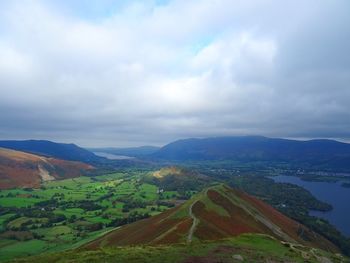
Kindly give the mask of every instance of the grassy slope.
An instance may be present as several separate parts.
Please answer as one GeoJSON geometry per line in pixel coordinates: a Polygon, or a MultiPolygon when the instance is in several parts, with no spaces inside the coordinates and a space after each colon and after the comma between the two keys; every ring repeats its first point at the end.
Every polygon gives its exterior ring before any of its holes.
{"type": "Polygon", "coordinates": [[[292,248],[266,235],[250,234],[245,234],[238,237],[218,241],[196,242],[189,244],[180,244],[164,246],[141,246],[110,248],[105,248],[93,251],[77,250],[51,254],[46,254],[29,258],[17,260],[14,262],[34,262],[38,263],[45,262],[108,262],[125,262],[136,263],[140,262],[160,263],[167,262],[171,263],[190,262],[238,262],[234,257],[241,256],[245,262],[270,262],[319,262],[323,260],[329,259],[333,262],[347,262],[346,259],[338,255],[331,254],[321,251],[300,246],[296,248],[292,248]]]}
{"type": "MultiPolygon", "coordinates": [[[[0,258],[0,262],[4,262],[10,260],[14,258],[22,257],[26,257],[38,254],[50,252],[55,252],[69,249],[73,249],[81,246],[88,242],[97,238],[101,236],[112,230],[107,228],[93,233],[81,240],[73,244],[69,242],[72,237],[69,234],[65,235],[66,239],[64,244],[63,238],[60,244],[53,242],[46,242],[46,240],[39,240],[35,239],[27,241],[20,242],[13,240],[0,239],[0,252],[1,250],[0,258]]],[[[48,235],[54,236],[56,233],[63,232],[67,231],[67,229],[62,229],[62,227],[54,227],[48,235]]]]}

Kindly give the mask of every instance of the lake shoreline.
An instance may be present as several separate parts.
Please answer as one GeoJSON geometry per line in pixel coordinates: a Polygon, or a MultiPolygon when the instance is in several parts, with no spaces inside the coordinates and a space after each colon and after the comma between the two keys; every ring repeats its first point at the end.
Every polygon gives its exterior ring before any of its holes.
{"type": "Polygon", "coordinates": [[[344,211],[349,211],[348,206],[348,200],[350,200],[350,189],[342,186],[342,182],[331,182],[309,181],[304,181],[301,177],[285,175],[280,175],[268,177],[279,183],[289,183],[297,185],[302,187],[310,192],[318,199],[331,205],[333,209],[326,211],[320,211],[310,210],[309,213],[310,216],[314,216],[325,219],[333,225],[346,237],[350,237],[350,213],[344,213],[344,211]]]}

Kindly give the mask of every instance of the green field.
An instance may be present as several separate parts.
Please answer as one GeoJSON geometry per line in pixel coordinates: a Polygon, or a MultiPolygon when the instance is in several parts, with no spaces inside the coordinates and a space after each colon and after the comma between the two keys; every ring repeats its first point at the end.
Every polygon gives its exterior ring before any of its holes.
{"type": "Polygon", "coordinates": [[[165,191],[159,192],[159,187],[155,184],[143,181],[144,176],[149,173],[145,172],[132,171],[128,172],[108,174],[94,177],[82,177],[44,183],[40,189],[22,189],[0,190],[0,261],[46,252],[59,251],[78,246],[111,229],[140,219],[158,214],[174,205],[180,193],[176,191],[165,191]]]}

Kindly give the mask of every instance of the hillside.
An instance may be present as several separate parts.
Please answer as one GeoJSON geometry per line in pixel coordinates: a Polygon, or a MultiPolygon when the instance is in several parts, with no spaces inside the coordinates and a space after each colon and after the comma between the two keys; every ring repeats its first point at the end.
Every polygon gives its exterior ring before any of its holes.
{"type": "Polygon", "coordinates": [[[150,156],[157,159],[182,161],[191,160],[226,160],[249,161],[265,161],[288,162],[296,164],[307,164],[323,168],[350,169],[350,144],[329,140],[319,140],[301,141],[282,139],[268,138],[260,136],[245,136],[241,137],[221,137],[198,139],[188,139],[175,141],[166,145],[150,156]]]}
{"type": "Polygon", "coordinates": [[[61,262],[84,262],[88,263],[93,262],[104,262],[123,263],[127,262],[140,263],[213,263],[261,262],[272,263],[278,262],[319,263],[327,263],[331,262],[335,263],[348,262],[348,260],[339,254],[334,254],[319,250],[306,247],[299,245],[291,245],[283,243],[269,236],[258,234],[244,234],[237,237],[215,241],[195,242],[190,245],[178,244],[155,246],[144,245],[140,246],[130,246],[114,248],[104,248],[100,250],[73,250],[56,253],[47,254],[15,260],[14,262],[23,263],[36,262],[34,263],[61,262]]]}
{"type": "Polygon", "coordinates": [[[79,162],[68,161],[52,158],[39,156],[34,154],[27,153],[8,149],[0,148],[0,189],[5,189],[17,187],[40,187],[41,182],[80,176],[89,170],[94,168],[90,165],[79,162]]]}
{"type": "Polygon", "coordinates": [[[217,185],[201,192],[188,201],[177,207],[164,212],[156,216],[121,227],[90,243],[85,247],[88,249],[96,249],[102,247],[133,245],[159,245],[179,243],[185,242],[189,243],[197,241],[217,240],[234,237],[247,233],[265,234],[284,242],[301,244],[312,247],[324,249],[328,251],[337,252],[338,250],[334,245],[319,235],[311,231],[304,226],[288,218],[268,205],[259,200],[240,191],[232,189],[224,185],[217,185]]]}
{"type": "Polygon", "coordinates": [[[35,140],[13,141],[9,140],[7,141],[0,141],[0,147],[5,148],[21,151],[32,153],[45,156],[52,157],[65,160],[86,162],[87,163],[92,163],[102,159],[91,152],[78,146],[74,144],[57,143],[49,141],[41,140],[35,140]]]}
{"type": "MultiPolygon", "coordinates": [[[[337,253],[338,249],[331,243],[302,225],[286,217],[261,201],[240,191],[232,189],[224,185],[215,185],[201,192],[186,202],[179,206],[152,217],[114,229],[75,249],[51,253],[46,253],[31,257],[14,260],[16,262],[115,262],[153,263],[168,262],[178,263],[251,262],[307,262],[313,263],[348,262],[346,258],[337,253]]],[[[156,174],[162,176],[171,173],[181,174],[181,170],[176,170],[169,168],[156,174]]]]}
{"type": "Polygon", "coordinates": [[[172,167],[164,167],[157,171],[149,173],[140,180],[143,182],[157,185],[161,189],[165,191],[176,191],[180,192],[184,194],[188,191],[194,190],[198,191],[201,190],[207,186],[212,182],[212,179],[207,176],[200,173],[194,170],[184,168],[180,167],[170,166],[172,167]]]}

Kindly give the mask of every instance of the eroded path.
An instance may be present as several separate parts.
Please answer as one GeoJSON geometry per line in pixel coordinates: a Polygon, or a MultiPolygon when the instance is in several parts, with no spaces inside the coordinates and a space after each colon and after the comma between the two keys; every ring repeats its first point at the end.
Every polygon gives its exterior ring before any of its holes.
{"type": "Polygon", "coordinates": [[[189,208],[189,215],[192,219],[193,220],[192,225],[190,229],[188,234],[187,241],[188,243],[192,242],[192,240],[193,234],[199,222],[199,219],[194,215],[192,210],[193,208],[193,207],[197,201],[194,201],[189,208]]]}
{"type": "Polygon", "coordinates": [[[43,182],[50,181],[52,181],[56,179],[52,176],[50,174],[43,166],[39,164],[38,166],[39,174],[43,182]]]}
{"type": "MultiPolygon", "coordinates": [[[[188,243],[192,242],[192,238],[195,230],[200,221],[194,214],[193,211],[193,206],[198,202],[198,198],[196,201],[195,199],[189,208],[189,215],[192,219],[193,222],[188,234],[187,241],[188,243]]],[[[208,196],[208,189],[206,189],[203,194],[205,197],[208,196]]]]}

